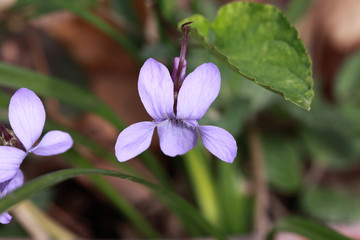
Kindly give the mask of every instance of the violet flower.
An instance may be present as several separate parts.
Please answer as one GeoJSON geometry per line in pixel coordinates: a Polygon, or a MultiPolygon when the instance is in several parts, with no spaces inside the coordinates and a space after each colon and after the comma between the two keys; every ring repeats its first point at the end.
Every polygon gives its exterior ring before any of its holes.
{"type": "MultiPolygon", "coordinates": [[[[42,156],[48,156],[63,153],[72,147],[73,141],[71,137],[68,133],[56,130],[49,132],[35,145],[41,134],[45,123],[46,116],[44,107],[38,96],[32,91],[25,88],[21,88],[11,97],[9,108],[9,121],[14,133],[6,128],[0,123],[0,135],[2,142],[0,148],[0,198],[23,184],[23,177],[20,166],[27,154],[31,153],[42,156]]],[[[11,216],[6,212],[0,215],[0,223],[6,224],[10,222],[11,216]]]]}
{"type": "Polygon", "coordinates": [[[184,154],[193,148],[196,144],[198,140],[198,130],[204,146],[214,155],[225,162],[233,162],[237,152],[237,147],[236,142],[232,135],[225,130],[215,126],[199,126],[198,122],[204,115],[211,104],[216,98],[219,92],[221,83],[220,73],[217,67],[211,63],[205,63],[199,66],[185,78],[186,61],[181,58],[175,58],[174,66],[173,79],[167,68],[162,64],[151,58],[145,62],[140,71],[138,82],[138,89],[140,97],[145,108],[154,121],[146,121],[133,124],[122,131],[118,137],[115,147],[115,153],[118,160],[122,162],[131,159],[146,150],[150,145],[155,127],[157,127],[160,143],[160,147],[163,153],[171,157],[184,154]]]}

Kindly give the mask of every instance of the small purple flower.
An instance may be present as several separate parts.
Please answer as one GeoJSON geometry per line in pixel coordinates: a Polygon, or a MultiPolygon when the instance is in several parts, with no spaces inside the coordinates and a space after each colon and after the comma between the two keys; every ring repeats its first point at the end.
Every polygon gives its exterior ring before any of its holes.
{"type": "MultiPolygon", "coordinates": [[[[42,156],[48,156],[63,153],[72,147],[73,141],[71,137],[68,133],[56,130],[49,132],[35,145],[41,134],[45,123],[46,116],[44,107],[39,97],[32,91],[25,88],[21,88],[11,97],[9,108],[9,121],[14,133],[16,137],[1,125],[0,131],[4,145],[0,147],[0,198],[23,184],[23,176],[20,169],[20,165],[28,153],[33,153],[42,156]]],[[[10,222],[11,216],[6,213],[0,214],[0,223],[6,224],[10,222]]]]}
{"type": "Polygon", "coordinates": [[[204,115],[211,104],[216,98],[219,92],[221,83],[220,73],[217,67],[211,63],[206,63],[199,66],[185,78],[186,61],[180,64],[179,59],[175,57],[173,77],[171,77],[167,68],[162,64],[151,58],[145,62],[140,71],[138,83],[138,89],[140,97],[145,108],[154,121],[151,122],[147,121],[136,123],[123,130],[118,137],[115,147],[115,153],[118,160],[122,162],[131,159],[146,150],[150,145],[152,137],[155,127],[157,127],[160,143],[160,147],[163,153],[171,157],[184,154],[193,148],[196,144],[198,140],[198,131],[205,147],[214,155],[223,161],[231,163],[236,156],[237,150],[236,142],[232,135],[223,129],[215,126],[199,126],[198,122],[204,115]]]}

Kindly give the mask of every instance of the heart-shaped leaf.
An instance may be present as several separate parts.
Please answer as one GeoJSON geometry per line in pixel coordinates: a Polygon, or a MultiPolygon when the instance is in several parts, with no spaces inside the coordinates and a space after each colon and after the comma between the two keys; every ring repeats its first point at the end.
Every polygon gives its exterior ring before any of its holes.
{"type": "Polygon", "coordinates": [[[194,15],[183,20],[180,25],[186,22],[193,22],[191,25],[191,34],[205,46],[209,52],[224,62],[233,70],[267,89],[280,94],[287,100],[306,110],[310,110],[311,101],[314,95],[313,89],[313,82],[311,68],[311,62],[303,43],[299,38],[296,30],[289,22],[283,13],[274,6],[247,2],[233,2],[222,7],[219,11],[217,16],[213,22],[208,21],[206,18],[200,15],[194,15]]]}

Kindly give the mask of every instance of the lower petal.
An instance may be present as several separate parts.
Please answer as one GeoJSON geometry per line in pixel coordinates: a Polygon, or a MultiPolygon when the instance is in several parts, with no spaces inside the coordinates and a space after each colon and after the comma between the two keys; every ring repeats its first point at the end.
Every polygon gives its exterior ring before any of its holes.
{"type": "Polygon", "coordinates": [[[26,156],[26,152],[16,148],[7,146],[0,146],[0,182],[4,182],[10,179],[14,178],[14,177],[19,169],[20,165],[25,157],[26,156]]]}
{"type": "Polygon", "coordinates": [[[18,169],[15,174],[15,176],[11,179],[4,182],[0,183],[0,198],[4,197],[7,194],[13,191],[23,185],[24,180],[24,176],[21,170],[19,169],[18,169]]]}
{"type": "MultiPolygon", "coordinates": [[[[10,180],[6,181],[7,182],[0,183],[0,189],[1,191],[0,198],[4,197],[7,194],[13,191],[18,188],[22,185],[24,181],[24,177],[22,172],[19,168],[19,170],[17,170],[15,177],[10,180]]],[[[12,218],[7,211],[6,211],[1,214],[0,215],[0,223],[3,224],[9,224],[12,218]]]]}
{"type": "Polygon", "coordinates": [[[229,163],[233,162],[236,156],[237,152],[237,147],[236,142],[232,135],[224,129],[214,126],[200,126],[198,127],[200,135],[204,145],[210,152],[221,160],[229,163]]]}
{"type": "MultiPolygon", "coordinates": [[[[10,223],[10,222],[12,218],[7,211],[6,211],[1,214],[0,215],[0,223],[2,224],[6,224],[10,223]]],[[[1,198],[6,195],[6,192],[3,190],[6,190],[9,184],[10,180],[7,180],[7,181],[0,183],[0,198],[1,198]]]]}
{"type": "Polygon", "coordinates": [[[158,125],[158,133],[160,141],[160,147],[163,153],[169,156],[173,157],[177,155],[181,155],[184,154],[193,148],[196,144],[198,139],[198,135],[196,127],[187,124],[180,120],[168,120],[163,122],[158,125]]]}
{"type": "Polygon", "coordinates": [[[6,211],[1,214],[0,215],[0,223],[3,224],[9,224],[12,218],[11,214],[10,216],[9,213],[6,211]]]}
{"type": "Polygon", "coordinates": [[[3,193],[5,195],[13,191],[23,185],[24,181],[24,176],[21,170],[19,169],[18,169],[14,178],[10,180],[7,186],[1,193],[1,197],[3,197],[3,193]]]}
{"type": "Polygon", "coordinates": [[[71,137],[68,133],[56,130],[49,132],[45,134],[41,141],[32,149],[30,151],[37,155],[43,156],[47,156],[59,154],[64,152],[71,148],[73,144],[73,141],[71,137]]]}
{"type": "Polygon", "coordinates": [[[154,130],[157,125],[153,122],[140,122],[129,126],[120,133],[116,142],[115,147],[115,154],[117,158],[121,163],[135,157],[147,149],[150,145],[154,130]]]}

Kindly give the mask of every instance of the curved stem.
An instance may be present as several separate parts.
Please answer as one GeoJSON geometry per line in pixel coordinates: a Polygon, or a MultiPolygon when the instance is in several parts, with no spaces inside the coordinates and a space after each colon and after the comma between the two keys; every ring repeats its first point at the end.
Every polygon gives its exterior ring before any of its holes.
{"type": "Polygon", "coordinates": [[[173,80],[174,84],[174,105],[173,109],[175,116],[177,113],[177,96],[181,86],[181,82],[184,80],[181,77],[182,71],[184,67],[186,52],[188,35],[190,31],[190,27],[188,25],[192,23],[193,22],[186,22],[188,23],[184,23],[181,27],[183,34],[182,44],[180,52],[179,61],[179,65],[174,68],[174,72],[176,69],[176,73],[175,76],[173,80]]]}

